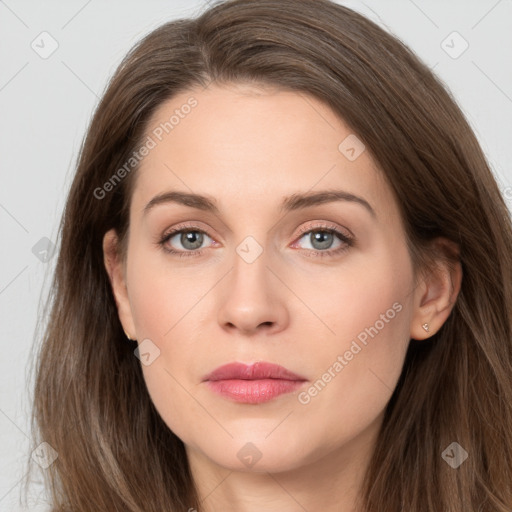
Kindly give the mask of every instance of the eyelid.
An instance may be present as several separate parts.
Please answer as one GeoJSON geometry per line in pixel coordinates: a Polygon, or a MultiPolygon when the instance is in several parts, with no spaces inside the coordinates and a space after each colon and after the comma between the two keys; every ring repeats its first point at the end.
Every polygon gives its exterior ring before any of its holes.
{"type": "Polygon", "coordinates": [[[351,231],[346,228],[330,222],[331,221],[317,221],[312,225],[304,226],[300,228],[298,234],[295,236],[301,236],[304,234],[314,230],[318,230],[322,229],[329,230],[333,230],[339,232],[347,238],[354,239],[356,238],[351,231]]]}
{"type": "Polygon", "coordinates": [[[202,233],[214,239],[209,233],[211,230],[209,226],[203,227],[201,221],[187,221],[185,222],[179,223],[165,230],[159,238],[160,240],[171,236],[183,231],[197,231],[202,233]]]}

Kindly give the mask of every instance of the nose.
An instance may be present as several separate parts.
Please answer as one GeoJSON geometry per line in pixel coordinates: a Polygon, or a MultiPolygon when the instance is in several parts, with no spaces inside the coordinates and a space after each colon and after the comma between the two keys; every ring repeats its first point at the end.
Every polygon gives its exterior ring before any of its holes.
{"type": "Polygon", "coordinates": [[[274,334],[286,328],[289,321],[289,313],[286,307],[286,297],[287,288],[276,275],[276,270],[269,268],[265,251],[254,261],[249,263],[237,255],[234,259],[234,267],[224,281],[221,303],[218,313],[219,325],[226,330],[241,333],[248,336],[261,332],[269,334],[274,334]]]}

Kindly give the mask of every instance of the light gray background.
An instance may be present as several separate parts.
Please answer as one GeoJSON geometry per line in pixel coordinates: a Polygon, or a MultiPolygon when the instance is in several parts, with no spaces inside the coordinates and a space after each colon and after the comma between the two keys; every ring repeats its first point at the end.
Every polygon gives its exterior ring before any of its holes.
{"type": "MultiPolygon", "coordinates": [[[[46,292],[56,257],[42,262],[31,250],[44,236],[54,242],[66,194],[71,181],[78,150],[89,119],[107,81],[128,49],[147,32],[172,18],[193,16],[208,7],[205,0],[104,1],[100,0],[36,1],[0,0],[0,106],[1,110],[0,125],[0,227],[1,231],[0,276],[1,351],[0,368],[0,512],[26,510],[20,502],[21,482],[33,447],[29,435],[30,392],[33,380],[28,364],[34,338],[39,335],[36,323],[42,291],[46,292]],[[32,43],[42,52],[50,49],[51,40],[40,35],[45,30],[58,44],[57,50],[45,60],[31,48],[32,43]]],[[[512,0],[400,0],[388,1],[340,2],[359,11],[394,33],[414,50],[447,84],[475,130],[510,208],[512,200],[512,0]],[[470,46],[457,59],[450,56],[459,53],[465,43],[457,36],[448,36],[456,30],[470,46]]],[[[27,510],[39,511],[48,509],[40,485],[34,485],[27,510]]]]}

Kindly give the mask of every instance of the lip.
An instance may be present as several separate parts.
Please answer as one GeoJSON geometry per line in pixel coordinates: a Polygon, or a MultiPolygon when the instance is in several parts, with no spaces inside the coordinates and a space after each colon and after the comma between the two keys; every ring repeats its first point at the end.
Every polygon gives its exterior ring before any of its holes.
{"type": "Polygon", "coordinates": [[[277,379],[293,381],[303,381],[307,380],[305,377],[298,375],[279,365],[266,362],[256,362],[249,365],[237,362],[232,362],[219,367],[205,377],[204,380],[209,381],[230,380],[234,379],[247,380],[270,379],[277,379]]]}
{"type": "Polygon", "coordinates": [[[212,391],[236,402],[257,404],[269,401],[283,394],[293,392],[302,386],[308,380],[279,365],[265,362],[257,362],[250,365],[234,362],[219,367],[202,379],[212,391]]]}

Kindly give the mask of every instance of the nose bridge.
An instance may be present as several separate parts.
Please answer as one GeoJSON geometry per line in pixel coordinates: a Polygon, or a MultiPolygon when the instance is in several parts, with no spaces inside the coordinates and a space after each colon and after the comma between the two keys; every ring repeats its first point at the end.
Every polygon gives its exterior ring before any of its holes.
{"type": "Polygon", "coordinates": [[[237,217],[233,226],[234,242],[233,247],[235,251],[233,259],[236,274],[240,272],[249,274],[249,278],[255,274],[261,275],[262,278],[267,270],[264,266],[269,263],[270,252],[268,247],[270,240],[270,230],[275,221],[270,215],[262,213],[266,211],[264,194],[262,190],[252,194],[251,204],[244,204],[242,201],[237,203],[238,208],[237,217]]]}
{"type": "Polygon", "coordinates": [[[263,294],[273,299],[275,294],[279,294],[279,287],[283,286],[274,275],[280,267],[278,250],[276,254],[272,249],[281,244],[273,239],[276,233],[276,215],[269,213],[261,213],[269,210],[265,206],[264,192],[253,197],[249,209],[240,204],[240,214],[233,229],[234,236],[237,241],[233,246],[235,253],[232,260],[233,270],[232,279],[243,285],[253,287],[253,293],[263,294]]]}
{"type": "Polygon", "coordinates": [[[272,205],[268,203],[267,193],[256,185],[252,191],[249,204],[240,197],[236,200],[237,214],[233,219],[231,230],[234,253],[232,258],[233,276],[251,286],[256,285],[260,291],[272,286],[272,272],[266,267],[275,267],[278,261],[278,255],[273,253],[272,248],[275,244],[273,240],[275,233],[276,218],[275,213],[271,211],[272,205]]]}
{"type": "MultiPolygon", "coordinates": [[[[270,293],[268,275],[269,271],[268,266],[270,253],[267,249],[265,241],[259,242],[254,235],[247,235],[235,248],[235,254],[233,260],[233,265],[232,286],[240,287],[242,289],[236,291],[244,295],[244,288],[250,288],[250,293],[266,295],[270,293]]],[[[260,240],[264,237],[259,235],[260,240]]]]}
{"type": "Polygon", "coordinates": [[[254,236],[249,234],[236,246],[236,252],[239,258],[248,265],[251,265],[259,260],[266,260],[266,257],[262,258],[261,257],[263,253],[267,253],[264,246],[267,246],[267,240],[262,240],[263,235],[259,235],[260,242],[254,236]]]}

